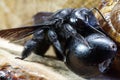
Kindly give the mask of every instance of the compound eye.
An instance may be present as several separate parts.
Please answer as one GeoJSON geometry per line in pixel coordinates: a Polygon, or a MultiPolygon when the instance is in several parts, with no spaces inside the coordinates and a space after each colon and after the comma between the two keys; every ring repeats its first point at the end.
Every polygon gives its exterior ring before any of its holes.
{"type": "Polygon", "coordinates": [[[88,16],[86,12],[82,11],[77,11],[75,14],[76,18],[79,20],[85,21],[88,20],[88,16]]]}
{"type": "Polygon", "coordinates": [[[70,23],[73,25],[81,25],[85,22],[88,22],[88,17],[89,15],[88,14],[83,12],[84,11],[77,10],[79,11],[77,11],[73,14],[72,15],[70,18],[70,23]]]}

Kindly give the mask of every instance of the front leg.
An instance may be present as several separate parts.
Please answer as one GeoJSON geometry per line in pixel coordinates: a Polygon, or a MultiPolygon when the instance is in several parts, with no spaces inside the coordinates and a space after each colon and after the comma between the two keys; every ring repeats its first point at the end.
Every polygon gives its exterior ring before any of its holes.
{"type": "Polygon", "coordinates": [[[61,56],[60,57],[62,56],[62,60],[66,59],[65,58],[65,54],[64,56],[63,50],[57,36],[56,32],[52,30],[49,30],[48,33],[48,37],[49,39],[52,43],[55,48],[55,50],[59,51],[55,54],[58,55],[57,57],[61,56]],[[58,54],[58,52],[59,52],[59,53],[58,54]]]}
{"type": "Polygon", "coordinates": [[[59,58],[59,60],[65,60],[65,54],[64,54],[64,50],[65,50],[66,42],[67,40],[66,39],[68,39],[70,36],[76,36],[77,32],[70,24],[63,24],[63,25],[61,25],[62,27],[61,27],[61,30],[60,30],[61,32],[58,33],[58,34],[60,33],[62,37],[63,36],[64,38],[67,38],[62,41],[61,41],[61,44],[60,43],[58,39],[57,35],[55,31],[51,30],[48,31],[48,37],[49,37],[49,39],[53,44],[55,48],[54,50],[55,50],[55,53],[56,53],[58,59],[59,58]],[[62,47],[61,47],[61,44],[62,44],[62,47]],[[62,43],[63,43],[63,44],[62,43]],[[64,48],[64,49],[63,49],[64,48]]]}
{"type": "Polygon", "coordinates": [[[67,39],[72,36],[76,36],[77,32],[76,29],[72,28],[74,27],[69,24],[63,24],[62,29],[62,33],[64,33],[63,37],[64,35],[66,39],[67,39]]]}

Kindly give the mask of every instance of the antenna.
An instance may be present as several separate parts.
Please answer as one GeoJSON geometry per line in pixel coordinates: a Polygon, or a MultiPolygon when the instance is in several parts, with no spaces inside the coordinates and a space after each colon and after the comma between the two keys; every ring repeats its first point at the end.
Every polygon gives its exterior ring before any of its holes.
{"type": "Polygon", "coordinates": [[[92,10],[90,11],[95,10],[99,13],[106,23],[108,23],[108,22],[100,11],[101,10],[99,10],[95,7],[91,9],[92,10]]]}

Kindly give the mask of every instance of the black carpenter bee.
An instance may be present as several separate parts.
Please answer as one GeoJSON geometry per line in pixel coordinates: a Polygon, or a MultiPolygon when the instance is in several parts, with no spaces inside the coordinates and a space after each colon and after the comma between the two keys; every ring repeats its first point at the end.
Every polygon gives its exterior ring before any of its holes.
{"type": "Polygon", "coordinates": [[[30,55],[31,51],[34,51],[35,53],[40,55],[43,56],[50,46],[51,45],[53,45],[58,59],[64,61],[67,66],[74,72],[80,75],[89,74],[87,73],[91,74],[96,73],[96,71],[104,72],[108,69],[112,62],[117,52],[117,47],[115,43],[108,37],[106,35],[102,29],[100,27],[99,23],[96,18],[93,12],[92,13],[92,9],[82,8],[74,9],[70,8],[66,8],[58,11],[54,13],[48,12],[41,12],[37,13],[34,17],[35,24],[36,25],[17,28],[2,30],[0,32],[0,36],[7,39],[14,40],[18,40],[30,35],[33,34],[33,38],[26,42],[24,49],[22,53],[22,57],[19,59],[24,59],[30,55]],[[97,68],[93,66],[97,66],[98,70],[97,68]]]}

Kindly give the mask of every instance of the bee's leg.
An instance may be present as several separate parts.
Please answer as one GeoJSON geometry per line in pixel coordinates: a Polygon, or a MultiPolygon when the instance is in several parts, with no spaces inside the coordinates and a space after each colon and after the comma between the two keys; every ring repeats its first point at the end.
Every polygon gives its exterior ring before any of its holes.
{"type": "MultiPolygon", "coordinates": [[[[27,41],[24,47],[24,49],[22,53],[22,57],[21,58],[17,57],[20,59],[22,59],[22,60],[29,56],[31,53],[37,46],[39,44],[42,46],[39,47],[44,47],[44,46],[40,44],[41,42],[45,43],[42,41],[44,41],[45,37],[45,33],[44,30],[40,30],[36,32],[31,40],[27,41]]],[[[48,49],[47,46],[44,50],[43,48],[44,51],[41,50],[43,53],[38,53],[42,55],[45,53],[44,52],[48,49]]],[[[49,47],[49,46],[48,45],[48,47],[49,47]]]]}
{"type": "Polygon", "coordinates": [[[64,52],[60,43],[57,37],[57,35],[53,30],[49,30],[48,33],[48,37],[51,42],[56,50],[57,51],[56,55],[62,57],[63,61],[65,58],[64,52]]]}
{"type": "Polygon", "coordinates": [[[63,55],[61,55],[61,54],[54,46],[54,49],[56,56],[58,60],[63,60],[63,55]]]}
{"type": "Polygon", "coordinates": [[[24,49],[22,53],[21,57],[16,57],[17,59],[21,59],[22,60],[29,56],[36,45],[38,43],[32,39],[28,41],[27,41],[24,47],[24,49]]]}

